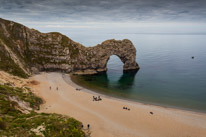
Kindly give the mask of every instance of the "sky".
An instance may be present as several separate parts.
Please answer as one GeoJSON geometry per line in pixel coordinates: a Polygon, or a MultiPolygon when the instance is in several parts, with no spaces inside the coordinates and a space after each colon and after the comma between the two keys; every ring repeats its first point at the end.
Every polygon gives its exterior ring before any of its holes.
{"type": "Polygon", "coordinates": [[[56,31],[73,30],[71,31],[80,30],[84,30],[88,29],[93,30],[103,29],[108,30],[114,29],[113,33],[114,32],[118,32],[119,28],[126,31],[131,30],[133,34],[134,28],[142,33],[150,31],[151,33],[155,33],[162,32],[156,30],[166,30],[165,32],[171,33],[175,32],[184,33],[206,33],[206,0],[0,0],[0,18],[12,20],[33,28],[38,29],[44,32],[51,31],[56,31]]]}

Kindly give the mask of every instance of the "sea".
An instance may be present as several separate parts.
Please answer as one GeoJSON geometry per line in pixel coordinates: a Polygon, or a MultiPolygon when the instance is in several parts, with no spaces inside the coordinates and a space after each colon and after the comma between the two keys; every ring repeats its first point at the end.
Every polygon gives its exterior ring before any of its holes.
{"type": "Polygon", "coordinates": [[[90,46],[94,46],[108,39],[114,39],[118,40],[127,39],[131,40],[137,50],[136,55],[136,60],[140,67],[139,71],[135,72],[123,72],[123,64],[119,58],[115,55],[112,55],[109,60],[107,66],[108,70],[107,72],[93,75],[79,76],[72,76],[72,81],[83,87],[105,95],[123,99],[148,104],[163,106],[201,112],[206,113],[206,34],[169,33],[100,33],[82,34],[78,33],[74,35],[70,35],[70,38],[88,47],[90,46]]]}

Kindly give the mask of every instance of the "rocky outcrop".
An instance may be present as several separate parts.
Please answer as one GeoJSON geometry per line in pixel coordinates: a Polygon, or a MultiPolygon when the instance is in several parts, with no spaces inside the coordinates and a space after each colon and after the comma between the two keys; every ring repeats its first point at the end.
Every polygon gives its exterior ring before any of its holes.
{"type": "Polygon", "coordinates": [[[15,72],[20,69],[22,71],[20,73],[24,73],[27,75],[41,71],[54,71],[73,72],[79,74],[91,74],[101,72],[107,70],[106,66],[110,56],[113,55],[117,55],[121,60],[124,64],[124,70],[136,70],[140,68],[136,62],[136,50],[131,41],[126,39],[121,41],[119,40],[108,40],[96,46],[92,47],[86,47],[57,32],[47,33],[40,33],[38,30],[30,29],[20,24],[2,19],[0,19],[0,63],[4,63],[4,65],[0,65],[0,69],[6,70],[5,66],[14,64],[15,71],[11,69],[10,71],[15,72]],[[10,60],[7,64],[5,60],[10,60]]]}
{"type": "Polygon", "coordinates": [[[107,70],[107,63],[111,55],[115,55],[119,57],[123,63],[124,65],[123,69],[125,70],[123,71],[131,70],[135,70],[139,69],[138,65],[136,62],[136,50],[131,41],[126,39],[124,40],[108,40],[96,46],[87,48],[84,48],[84,50],[80,50],[80,55],[77,62],[74,67],[76,73],[81,74],[90,73],[88,74],[95,73],[105,71],[107,70]]]}

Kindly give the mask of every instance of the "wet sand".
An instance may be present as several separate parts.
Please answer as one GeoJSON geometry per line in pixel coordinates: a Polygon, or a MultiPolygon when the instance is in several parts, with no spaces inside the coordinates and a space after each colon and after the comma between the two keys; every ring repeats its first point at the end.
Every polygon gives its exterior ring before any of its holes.
{"type": "Polygon", "coordinates": [[[85,90],[83,89],[77,92],[75,84],[68,84],[63,78],[61,73],[41,73],[30,78],[31,80],[35,80],[40,83],[37,85],[31,85],[36,95],[40,96],[45,102],[41,107],[40,112],[44,112],[64,114],[75,118],[83,123],[86,128],[86,124],[90,124],[91,136],[96,137],[206,137],[206,114],[195,112],[189,111],[170,108],[161,107],[152,105],[146,105],[141,103],[133,102],[126,101],[118,99],[108,98],[101,95],[102,101],[93,101],[93,96],[98,96],[97,93],[83,91],[85,90]],[[122,108],[124,107],[130,108],[130,111],[122,108]],[[154,114],[150,114],[151,111],[154,114]],[[51,90],[49,88],[51,85],[51,90]],[[55,88],[58,87],[58,90],[55,88]]]}

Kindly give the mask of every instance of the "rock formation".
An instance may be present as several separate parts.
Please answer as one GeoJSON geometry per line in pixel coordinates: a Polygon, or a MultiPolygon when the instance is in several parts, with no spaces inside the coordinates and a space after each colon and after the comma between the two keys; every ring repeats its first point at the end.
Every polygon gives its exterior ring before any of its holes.
{"type": "Polygon", "coordinates": [[[108,40],[104,42],[93,47],[85,47],[82,45],[61,34],[56,32],[48,33],[40,33],[38,30],[30,29],[20,24],[10,21],[5,20],[0,18],[0,68],[11,73],[16,74],[14,73],[29,75],[41,71],[54,71],[73,72],[79,74],[91,74],[101,72],[107,70],[106,66],[110,56],[113,55],[117,55],[121,60],[124,64],[124,70],[136,70],[140,68],[136,62],[136,50],[131,41],[126,39],[121,41],[119,40],[108,40]]]}

